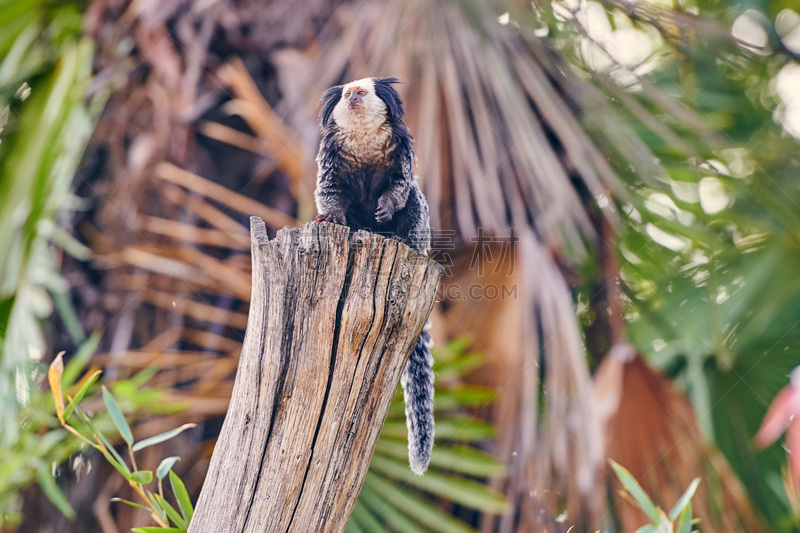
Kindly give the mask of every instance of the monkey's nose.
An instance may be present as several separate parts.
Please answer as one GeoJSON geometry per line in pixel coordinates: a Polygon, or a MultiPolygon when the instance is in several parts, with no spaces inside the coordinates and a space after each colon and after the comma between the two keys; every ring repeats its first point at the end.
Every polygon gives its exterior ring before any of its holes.
{"type": "Polygon", "coordinates": [[[350,97],[348,101],[349,107],[354,107],[358,104],[362,102],[362,98],[357,93],[353,93],[350,97]]]}

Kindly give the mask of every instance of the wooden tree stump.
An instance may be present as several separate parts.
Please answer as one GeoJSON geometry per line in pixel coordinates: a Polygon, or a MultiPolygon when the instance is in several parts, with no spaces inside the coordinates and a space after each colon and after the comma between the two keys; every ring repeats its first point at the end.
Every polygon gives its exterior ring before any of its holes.
{"type": "Polygon", "coordinates": [[[442,270],[440,265],[394,240],[359,230],[349,238],[346,226],[311,223],[300,229],[286,227],[270,242],[262,219],[251,217],[252,296],[246,333],[230,404],[189,529],[189,533],[343,531],[361,487],[382,425],[408,356],[430,312],[442,270]]]}

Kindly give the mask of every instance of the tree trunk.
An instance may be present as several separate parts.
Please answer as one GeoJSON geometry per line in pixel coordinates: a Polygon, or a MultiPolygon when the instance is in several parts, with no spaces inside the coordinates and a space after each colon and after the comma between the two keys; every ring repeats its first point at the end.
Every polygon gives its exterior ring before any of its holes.
{"type": "Polygon", "coordinates": [[[438,264],[393,240],[359,230],[349,239],[347,227],[312,223],[300,229],[286,227],[270,242],[262,219],[251,217],[252,295],[247,329],[231,401],[189,529],[189,533],[223,532],[343,531],[362,484],[377,439],[408,356],[430,312],[442,270],[438,264]]]}

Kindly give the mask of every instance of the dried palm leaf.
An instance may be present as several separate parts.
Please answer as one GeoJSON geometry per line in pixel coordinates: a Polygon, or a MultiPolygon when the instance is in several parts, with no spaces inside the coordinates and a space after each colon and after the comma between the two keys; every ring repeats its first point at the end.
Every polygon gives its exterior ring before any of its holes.
{"type": "Polygon", "coordinates": [[[415,2],[365,3],[341,8],[320,38],[316,68],[319,73],[304,92],[314,99],[328,86],[365,75],[394,75],[409,82],[400,89],[408,110],[408,123],[417,140],[421,179],[429,200],[434,227],[456,229],[463,238],[475,235],[479,227],[491,234],[507,235],[510,228],[533,226],[547,246],[569,250],[579,255],[594,234],[579,193],[571,182],[572,177],[593,193],[620,189],[617,178],[585,135],[563,95],[567,79],[556,79],[539,64],[543,43],[525,38],[510,29],[494,23],[485,8],[469,4],[481,14],[467,13],[469,8],[442,0],[432,7],[415,2]]]}
{"type": "Polygon", "coordinates": [[[205,196],[212,197],[226,206],[243,213],[248,213],[262,217],[270,227],[297,226],[298,222],[293,218],[276,209],[267,206],[248,197],[239,194],[193,173],[189,172],[169,163],[160,163],[156,170],[156,176],[162,179],[181,186],[205,196]]]}
{"type": "MultiPolygon", "coordinates": [[[[739,482],[720,452],[705,444],[700,432],[700,424],[687,398],[664,377],[650,367],[627,345],[615,345],[596,371],[594,398],[603,414],[609,458],[625,466],[660,507],[671,508],[694,478],[699,477],[702,481],[693,501],[693,507],[704,532],[727,531],[761,532],[765,530],[752,510],[739,482]]],[[[618,516],[622,531],[632,531],[647,523],[647,517],[639,508],[618,495],[613,513],[618,516]]]]}
{"type": "MultiPolygon", "coordinates": [[[[514,419],[504,422],[499,448],[510,465],[510,475],[501,488],[518,510],[502,518],[487,521],[484,530],[509,531],[551,530],[560,508],[567,508],[573,524],[587,524],[603,515],[602,483],[596,472],[602,458],[590,399],[591,383],[570,291],[549,250],[557,250],[576,261],[596,237],[583,198],[583,189],[597,196],[621,188],[613,172],[582,130],[561,85],[567,81],[542,67],[543,44],[495,23],[483,6],[440,1],[432,7],[415,2],[394,1],[343,6],[320,36],[314,68],[318,74],[304,90],[311,106],[326,87],[365,76],[396,76],[409,82],[399,88],[408,109],[407,122],[416,139],[420,178],[430,204],[433,228],[455,231],[455,242],[468,242],[480,234],[490,239],[519,232],[513,264],[521,271],[519,282],[522,318],[513,329],[503,328],[503,335],[515,341],[503,350],[520,356],[502,355],[503,360],[515,362],[499,372],[495,385],[514,390],[500,404],[515,406],[503,412],[514,419]]],[[[463,329],[479,338],[486,329],[485,316],[492,316],[490,303],[443,299],[452,332],[463,329]],[[484,317],[482,325],[469,315],[484,317]]],[[[498,282],[461,264],[454,269],[461,287],[498,282]]],[[[480,256],[480,244],[463,252],[480,256]]]]}

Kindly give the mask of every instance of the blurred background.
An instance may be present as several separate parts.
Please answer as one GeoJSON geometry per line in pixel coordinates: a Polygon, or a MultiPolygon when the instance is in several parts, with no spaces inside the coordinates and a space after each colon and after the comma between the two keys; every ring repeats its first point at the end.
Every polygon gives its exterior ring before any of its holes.
{"type": "MultiPolygon", "coordinates": [[[[163,456],[181,456],[174,469],[196,502],[231,393],[250,300],[249,215],[262,216],[271,232],[312,219],[319,96],[329,86],[368,76],[398,76],[434,228],[432,256],[447,269],[433,315],[437,380],[437,441],[429,474],[415,478],[407,467],[402,404],[394,402],[348,531],[633,532],[651,521],[639,498],[627,497],[608,460],[624,465],[660,509],[668,512],[697,477],[691,509],[701,532],[799,531],[800,493],[786,459],[800,454],[800,428],[762,450],[752,440],[800,357],[800,11],[793,0],[559,0],[534,2],[458,0],[134,1],[0,0],[0,428],[0,523],[3,532],[121,532],[154,524],[149,512],[111,499],[136,500],[132,487],[101,455],[61,428],[46,381],[47,365],[63,349],[74,394],[95,370],[103,373],[87,390],[84,411],[103,414],[96,389],[102,384],[111,390],[139,440],[193,421],[197,426],[137,454],[138,467],[154,470],[163,456]]],[[[781,403],[776,424],[781,432],[793,413],[781,403]]]]}

